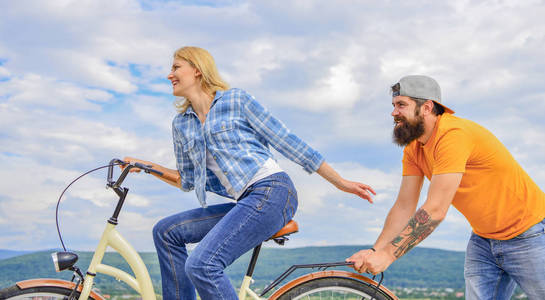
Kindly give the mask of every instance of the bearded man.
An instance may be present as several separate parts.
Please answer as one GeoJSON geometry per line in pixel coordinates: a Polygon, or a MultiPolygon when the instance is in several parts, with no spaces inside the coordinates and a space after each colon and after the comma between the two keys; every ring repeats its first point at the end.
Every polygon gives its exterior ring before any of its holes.
{"type": "Polygon", "coordinates": [[[532,299],[545,300],[545,195],[515,160],[506,148],[491,132],[474,122],[454,116],[454,111],[442,104],[440,88],[435,79],[420,75],[410,75],[402,78],[391,87],[393,96],[394,140],[398,145],[405,146],[403,156],[403,178],[397,199],[387,217],[382,231],[372,249],[359,251],[347,259],[358,272],[381,273],[392,263],[430,235],[445,217],[451,204],[466,217],[473,229],[466,251],[464,274],[466,286],[466,299],[510,299],[517,284],[532,299]],[[424,176],[430,181],[426,202],[416,211],[424,176]]]}

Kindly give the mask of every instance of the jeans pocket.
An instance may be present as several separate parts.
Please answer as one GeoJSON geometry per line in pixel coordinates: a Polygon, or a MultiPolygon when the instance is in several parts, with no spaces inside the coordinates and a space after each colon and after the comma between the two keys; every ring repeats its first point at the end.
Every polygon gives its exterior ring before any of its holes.
{"type": "Polygon", "coordinates": [[[260,211],[267,202],[269,198],[271,187],[269,186],[260,186],[258,187],[254,187],[251,192],[252,196],[256,198],[258,200],[256,201],[255,202],[255,208],[260,211]]]}
{"type": "Polygon", "coordinates": [[[516,239],[526,239],[536,237],[545,234],[545,225],[543,221],[540,222],[534,225],[524,232],[519,235],[514,238],[516,239]]]}
{"type": "Polygon", "coordinates": [[[285,206],[283,210],[284,226],[293,218],[297,209],[298,203],[297,195],[295,191],[291,189],[288,189],[287,197],[285,206]]]}

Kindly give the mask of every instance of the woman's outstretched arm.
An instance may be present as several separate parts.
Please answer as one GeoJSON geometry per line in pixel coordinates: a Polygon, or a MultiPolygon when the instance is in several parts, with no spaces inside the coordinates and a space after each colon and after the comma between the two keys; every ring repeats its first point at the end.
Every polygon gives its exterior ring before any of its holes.
{"type": "Polygon", "coordinates": [[[326,162],[324,161],[320,166],[316,172],[336,187],[341,190],[345,192],[352,193],[372,203],[373,203],[371,194],[376,195],[375,191],[369,186],[365,184],[357,182],[350,181],[343,178],[326,162]]]}
{"type": "MultiPolygon", "coordinates": [[[[155,173],[151,173],[156,177],[167,183],[176,187],[180,188],[181,184],[181,178],[177,170],[167,168],[157,164],[150,162],[131,157],[126,157],[122,160],[129,163],[133,163],[137,162],[146,165],[150,165],[154,169],[163,173],[163,175],[159,175],[155,173]]],[[[133,168],[130,172],[140,172],[141,170],[137,168],[133,168]]],[[[120,167],[123,168],[123,166],[120,167]]]]}

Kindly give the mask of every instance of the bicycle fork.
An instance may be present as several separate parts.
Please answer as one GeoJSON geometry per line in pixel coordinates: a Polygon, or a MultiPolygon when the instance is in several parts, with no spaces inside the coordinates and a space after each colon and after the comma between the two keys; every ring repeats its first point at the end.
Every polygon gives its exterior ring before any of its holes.
{"type": "Polygon", "coordinates": [[[109,275],[117,279],[125,282],[141,295],[143,300],[154,300],[156,299],[150,276],[144,263],[138,254],[130,244],[119,234],[115,228],[115,224],[108,222],[101,239],[97,247],[85,277],[81,294],[79,300],[87,300],[92,288],[95,277],[97,273],[101,273],[109,275]],[[108,245],[115,250],[124,258],[129,265],[136,277],[134,277],[123,271],[114,267],[107,265],[101,263],[108,245]]]}

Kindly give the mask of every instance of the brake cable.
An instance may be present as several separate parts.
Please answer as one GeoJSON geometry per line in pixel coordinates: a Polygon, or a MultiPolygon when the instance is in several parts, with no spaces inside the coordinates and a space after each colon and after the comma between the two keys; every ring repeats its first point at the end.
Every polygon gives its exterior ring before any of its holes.
{"type": "Polygon", "coordinates": [[[118,165],[123,165],[123,163],[110,163],[110,164],[93,169],[84,173],[75,179],[69,184],[66,187],[62,192],[57,202],[56,209],[56,226],[59,238],[64,251],[68,251],[67,250],[63,241],[59,226],[59,220],[58,216],[59,211],[59,207],[61,200],[62,197],[71,185],[83,177],[95,171],[105,168],[118,165]]]}

